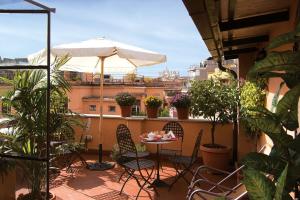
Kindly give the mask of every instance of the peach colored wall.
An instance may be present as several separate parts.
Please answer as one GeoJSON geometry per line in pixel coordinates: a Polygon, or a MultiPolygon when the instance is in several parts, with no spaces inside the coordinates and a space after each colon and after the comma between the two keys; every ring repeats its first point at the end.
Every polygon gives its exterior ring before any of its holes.
{"type": "MultiPolygon", "coordinates": [[[[272,29],[269,33],[270,39],[287,32],[294,30],[294,29],[296,25],[296,12],[297,8],[298,0],[289,0],[291,1],[290,12],[290,20],[286,22],[281,22],[276,24],[276,28],[272,29]]],[[[268,91],[266,101],[266,106],[269,110],[271,108],[272,100],[277,90],[279,85],[282,81],[282,79],[280,78],[271,78],[268,82],[268,91]]],[[[254,63],[254,59],[252,56],[254,55],[244,54],[239,56],[240,69],[240,73],[241,77],[245,77],[243,76],[248,72],[244,69],[249,69],[249,65],[251,67],[254,63]]],[[[272,141],[266,135],[262,135],[259,139],[257,148],[259,149],[261,146],[267,143],[271,145],[272,145],[272,141]]],[[[242,134],[243,130],[241,129],[240,128],[239,143],[239,151],[241,152],[245,150],[246,145],[243,143],[247,141],[247,140],[241,138],[246,137],[242,134]]],[[[291,50],[292,46],[293,45],[285,45],[273,50],[280,51],[291,50]]],[[[288,89],[285,85],[280,92],[280,97],[282,97],[288,90],[288,89]]],[[[264,44],[259,44],[258,47],[262,48],[264,44]]],[[[248,142],[249,148],[251,148],[250,142],[249,144],[248,142]]]]}
{"type": "MultiPolygon", "coordinates": [[[[145,107],[143,101],[147,95],[153,95],[161,98],[162,100],[164,97],[164,87],[142,87],[130,86],[121,85],[117,86],[104,86],[104,97],[109,97],[104,99],[103,109],[103,113],[109,115],[120,115],[121,112],[119,107],[115,101],[114,98],[118,93],[123,92],[128,92],[134,94],[138,94],[137,99],[141,101],[141,111],[145,112],[145,107]],[[116,112],[109,112],[109,106],[116,106],[116,112]]],[[[74,112],[89,114],[95,114],[99,113],[99,98],[82,99],[83,97],[90,96],[94,96],[99,97],[99,86],[72,86],[71,90],[68,94],[69,100],[68,107],[74,112]],[[96,105],[96,111],[89,111],[89,105],[96,105]]]]}
{"type": "MultiPolygon", "coordinates": [[[[140,134],[151,131],[161,130],[166,123],[173,119],[167,118],[150,119],[142,118],[132,118],[110,117],[104,117],[103,122],[103,149],[110,152],[114,144],[116,144],[116,129],[118,125],[122,123],[128,126],[131,132],[134,142],[140,142],[140,134]]],[[[200,130],[201,128],[204,129],[204,133],[201,144],[210,142],[210,125],[208,121],[202,120],[183,120],[178,122],[182,125],[185,134],[183,146],[183,155],[191,155],[193,148],[196,135],[200,130]]],[[[218,124],[216,131],[216,142],[227,146],[232,147],[232,124],[227,124],[223,126],[218,124]]],[[[89,133],[86,133],[93,135],[93,141],[88,144],[89,149],[97,149],[99,142],[99,133],[98,129],[99,119],[98,117],[91,117],[91,127],[89,133]]],[[[155,153],[156,151],[156,146],[147,144],[147,147],[150,152],[155,153]]],[[[77,128],[76,131],[76,136],[78,140],[83,132],[82,130],[77,128]]],[[[81,119],[85,121],[89,117],[82,117],[81,119]]],[[[174,144],[169,146],[171,148],[177,145],[174,144]]]]}

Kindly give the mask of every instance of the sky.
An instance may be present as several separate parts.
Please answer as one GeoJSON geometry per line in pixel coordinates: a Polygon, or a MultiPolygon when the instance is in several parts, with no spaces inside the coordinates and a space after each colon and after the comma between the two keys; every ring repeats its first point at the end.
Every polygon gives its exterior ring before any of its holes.
{"type": "MultiPolygon", "coordinates": [[[[103,37],[136,46],[163,54],[167,55],[167,62],[159,65],[138,68],[137,74],[154,77],[158,76],[160,72],[167,68],[173,71],[179,71],[181,76],[187,75],[189,65],[197,64],[210,56],[208,51],[203,41],[182,1],[183,0],[40,0],[38,1],[56,9],[56,13],[52,15],[52,45],[81,41],[93,38],[103,37]]],[[[30,54],[38,51],[45,47],[46,43],[46,18],[41,15],[15,15],[5,14],[0,16],[0,57],[26,57],[30,54]]],[[[34,8],[19,0],[0,0],[0,8],[34,8]],[[14,2],[11,4],[2,4],[5,2],[14,2]]]]}

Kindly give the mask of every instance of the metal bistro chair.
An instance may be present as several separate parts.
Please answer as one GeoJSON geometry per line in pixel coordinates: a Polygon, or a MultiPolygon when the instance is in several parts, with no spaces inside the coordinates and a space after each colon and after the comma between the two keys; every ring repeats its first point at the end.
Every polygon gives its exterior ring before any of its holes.
{"type": "MultiPolygon", "coordinates": [[[[127,157],[128,153],[133,154],[131,153],[135,154],[135,157],[130,161],[119,164],[125,169],[125,171],[128,175],[128,176],[123,185],[120,191],[120,195],[121,194],[126,184],[131,177],[135,179],[140,188],[136,197],[136,199],[137,199],[142,189],[143,189],[147,192],[144,188],[147,183],[151,185],[149,181],[153,173],[155,167],[155,163],[151,160],[145,159],[139,157],[134,143],[131,137],[130,131],[125,124],[120,124],[117,128],[116,135],[121,157],[125,157],[125,159],[129,158],[127,157]],[[140,176],[144,182],[145,183],[140,184],[139,177],[134,173],[138,170],[140,176]],[[142,172],[142,170],[145,170],[148,176],[149,177],[145,177],[142,172]],[[150,175],[147,169],[151,169],[150,175]]],[[[157,193],[155,186],[153,186],[155,193],[157,193]]]]}
{"type": "Polygon", "coordinates": [[[182,151],[182,147],[184,136],[184,132],[182,127],[178,122],[172,121],[164,125],[164,126],[162,130],[166,132],[164,133],[169,133],[167,132],[172,131],[175,136],[180,140],[180,148],[178,149],[171,149],[163,148],[163,145],[160,150],[160,154],[164,156],[170,156],[181,155],[182,151]]]}
{"type": "Polygon", "coordinates": [[[75,142],[71,144],[70,143],[68,148],[67,146],[66,154],[70,154],[69,155],[67,159],[66,157],[67,165],[66,171],[69,172],[73,173],[74,169],[72,166],[76,161],[78,159],[81,161],[82,165],[88,168],[88,165],[85,159],[82,155],[84,153],[88,151],[88,147],[87,146],[90,141],[92,141],[92,136],[90,135],[81,135],[79,143],[77,142],[75,142]]]}
{"type": "MultiPolygon", "coordinates": [[[[190,185],[188,190],[187,197],[188,200],[199,199],[214,199],[219,197],[223,197],[225,199],[238,200],[242,199],[247,195],[247,191],[244,184],[238,179],[237,182],[234,186],[230,187],[226,186],[226,182],[231,179],[237,177],[239,178],[241,172],[245,167],[245,165],[242,165],[232,172],[225,171],[214,168],[208,166],[202,165],[196,171],[193,177],[190,185]],[[203,171],[221,174],[226,176],[217,182],[210,180],[201,174],[203,171]],[[205,185],[205,189],[202,188],[202,186],[205,185]]],[[[267,155],[271,152],[271,148],[265,145],[259,150],[259,152],[267,155]]]]}
{"type": "Polygon", "coordinates": [[[185,178],[185,176],[187,173],[191,173],[193,176],[194,174],[192,170],[197,161],[200,145],[203,132],[203,129],[201,129],[197,136],[192,154],[191,156],[178,156],[170,157],[171,162],[174,164],[175,169],[177,173],[177,175],[174,180],[171,184],[169,188],[169,191],[177,181],[181,178],[183,178],[189,186],[190,182],[185,178]],[[182,169],[181,170],[181,171],[178,170],[182,169]]]}

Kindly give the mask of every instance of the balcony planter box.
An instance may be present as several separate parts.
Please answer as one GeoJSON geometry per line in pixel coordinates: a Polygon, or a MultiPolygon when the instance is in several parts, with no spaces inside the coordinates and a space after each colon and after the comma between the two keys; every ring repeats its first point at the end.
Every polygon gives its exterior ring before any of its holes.
{"type": "Polygon", "coordinates": [[[189,119],[189,108],[187,107],[188,108],[181,107],[177,107],[176,106],[177,114],[178,119],[183,120],[189,119]]]}
{"type": "Polygon", "coordinates": [[[158,116],[158,109],[160,108],[156,107],[146,107],[147,113],[147,117],[150,118],[157,118],[158,116]]]}
{"type": "Polygon", "coordinates": [[[200,146],[201,153],[202,153],[203,164],[217,169],[224,170],[228,170],[229,164],[230,155],[231,149],[225,146],[218,145],[213,147],[214,146],[206,145],[205,144],[200,146]]]}
{"type": "Polygon", "coordinates": [[[132,106],[120,106],[121,110],[121,116],[124,117],[130,117],[131,116],[132,106]]]}

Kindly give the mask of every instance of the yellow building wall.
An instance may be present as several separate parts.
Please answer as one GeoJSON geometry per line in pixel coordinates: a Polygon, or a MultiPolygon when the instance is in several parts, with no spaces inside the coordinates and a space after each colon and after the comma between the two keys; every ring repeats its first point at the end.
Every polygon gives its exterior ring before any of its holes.
{"type": "MultiPolygon", "coordinates": [[[[123,92],[128,92],[136,96],[138,100],[140,100],[141,111],[145,113],[146,109],[143,102],[146,97],[151,95],[156,96],[164,100],[164,87],[142,87],[132,86],[120,85],[118,86],[105,86],[103,90],[104,94],[103,113],[107,115],[120,115],[121,111],[118,105],[115,101],[114,98],[118,93],[123,92]],[[115,106],[116,112],[109,112],[109,106],[115,106]]],[[[98,114],[100,110],[99,87],[95,86],[76,86],[74,85],[68,95],[69,100],[68,105],[69,109],[70,109],[74,112],[88,114],[98,114]],[[91,111],[89,107],[91,105],[96,105],[96,111],[91,111]],[[82,99],[88,96],[93,96],[98,98],[94,98],[82,99]]]]}

